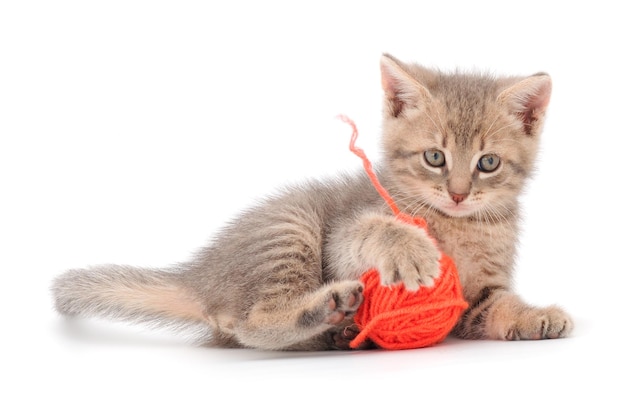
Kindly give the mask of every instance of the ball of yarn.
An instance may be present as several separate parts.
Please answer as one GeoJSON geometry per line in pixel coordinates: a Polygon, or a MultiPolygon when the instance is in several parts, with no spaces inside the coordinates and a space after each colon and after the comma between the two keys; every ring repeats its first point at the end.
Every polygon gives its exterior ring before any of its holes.
{"type": "Polygon", "coordinates": [[[361,332],[350,343],[351,348],[356,348],[368,338],[381,348],[390,350],[409,349],[431,346],[440,342],[447,337],[468,305],[463,297],[460,281],[453,261],[447,256],[443,255],[440,261],[441,274],[435,281],[434,285],[430,287],[423,286],[416,291],[407,291],[403,284],[388,286],[381,285],[379,271],[373,268],[362,276],[364,301],[355,315],[354,319],[361,332]]]}

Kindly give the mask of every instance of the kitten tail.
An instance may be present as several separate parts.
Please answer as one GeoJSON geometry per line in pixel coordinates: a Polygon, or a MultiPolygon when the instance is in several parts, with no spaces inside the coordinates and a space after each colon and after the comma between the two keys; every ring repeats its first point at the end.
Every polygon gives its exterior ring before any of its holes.
{"type": "Polygon", "coordinates": [[[132,322],[149,322],[158,325],[175,325],[207,323],[202,306],[191,290],[185,287],[180,279],[180,273],[168,271],[157,271],[125,266],[102,266],[88,269],[69,270],[54,280],[52,290],[57,311],[63,315],[86,317],[99,317],[132,322]]]}

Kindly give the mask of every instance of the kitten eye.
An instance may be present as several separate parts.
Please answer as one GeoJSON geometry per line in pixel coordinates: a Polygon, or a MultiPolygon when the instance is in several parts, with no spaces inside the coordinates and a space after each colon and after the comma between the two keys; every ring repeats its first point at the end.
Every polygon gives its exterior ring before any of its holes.
{"type": "Polygon", "coordinates": [[[500,159],[497,155],[493,154],[486,154],[479,159],[477,166],[478,170],[482,172],[489,173],[495,171],[499,167],[500,163],[500,159]]]}
{"type": "Polygon", "coordinates": [[[427,163],[433,167],[442,167],[445,163],[445,157],[442,151],[434,149],[430,150],[428,150],[424,152],[424,157],[427,163]]]}

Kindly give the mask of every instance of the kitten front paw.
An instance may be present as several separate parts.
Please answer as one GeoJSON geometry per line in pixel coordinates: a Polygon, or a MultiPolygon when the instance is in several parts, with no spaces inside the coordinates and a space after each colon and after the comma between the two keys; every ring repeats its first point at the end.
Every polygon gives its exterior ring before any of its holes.
{"type": "MultiPolygon", "coordinates": [[[[380,260],[381,262],[378,268],[381,275],[381,284],[388,285],[403,282],[407,290],[413,291],[418,290],[420,286],[432,286],[435,280],[440,274],[440,270],[439,261],[442,255],[433,242],[425,234],[417,233],[406,238],[403,242],[396,243],[388,249],[380,260]]],[[[415,230],[423,232],[420,228],[415,230]]]]}
{"type": "Polygon", "coordinates": [[[519,314],[516,319],[512,320],[511,324],[503,329],[503,338],[507,340],[527,340],[550,339],[565,337],[570,333],[573,327],[573,322],[570,316],[560,308],[555,306],[551,306],[546,308],[531,308],[519,314]]]}

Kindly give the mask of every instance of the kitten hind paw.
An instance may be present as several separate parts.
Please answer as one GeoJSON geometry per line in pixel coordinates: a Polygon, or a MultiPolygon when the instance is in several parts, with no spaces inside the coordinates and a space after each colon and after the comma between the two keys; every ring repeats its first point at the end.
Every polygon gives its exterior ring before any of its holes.
{"type": "Polygon", "coordinates": [[[321,324],[336,325],[342,322],[345,318],[354,314],[363,300],[363,285],[357,281],[346,281],[335,283],[320,291],[320,298],[314,300],[312,307],[302,312],[298,322],[300,326],[307,327],[315,327],[321,324]]]}
{"type": "MultiPolygon", "coordinates": [[[[360,331],[359,327],[355,324],[348,324],[350,325],[341,326],[336,328],[331,331],[330,336],[332,342],[331,344],[332,348],[340,350],[348,350],[353,349],[350,344],[359,333],[360,331]]],[[[374,343],[370,340],[366,340],[355,349],[362,350],[367,349],[371,349],[375,348],[374,343]]]]}

